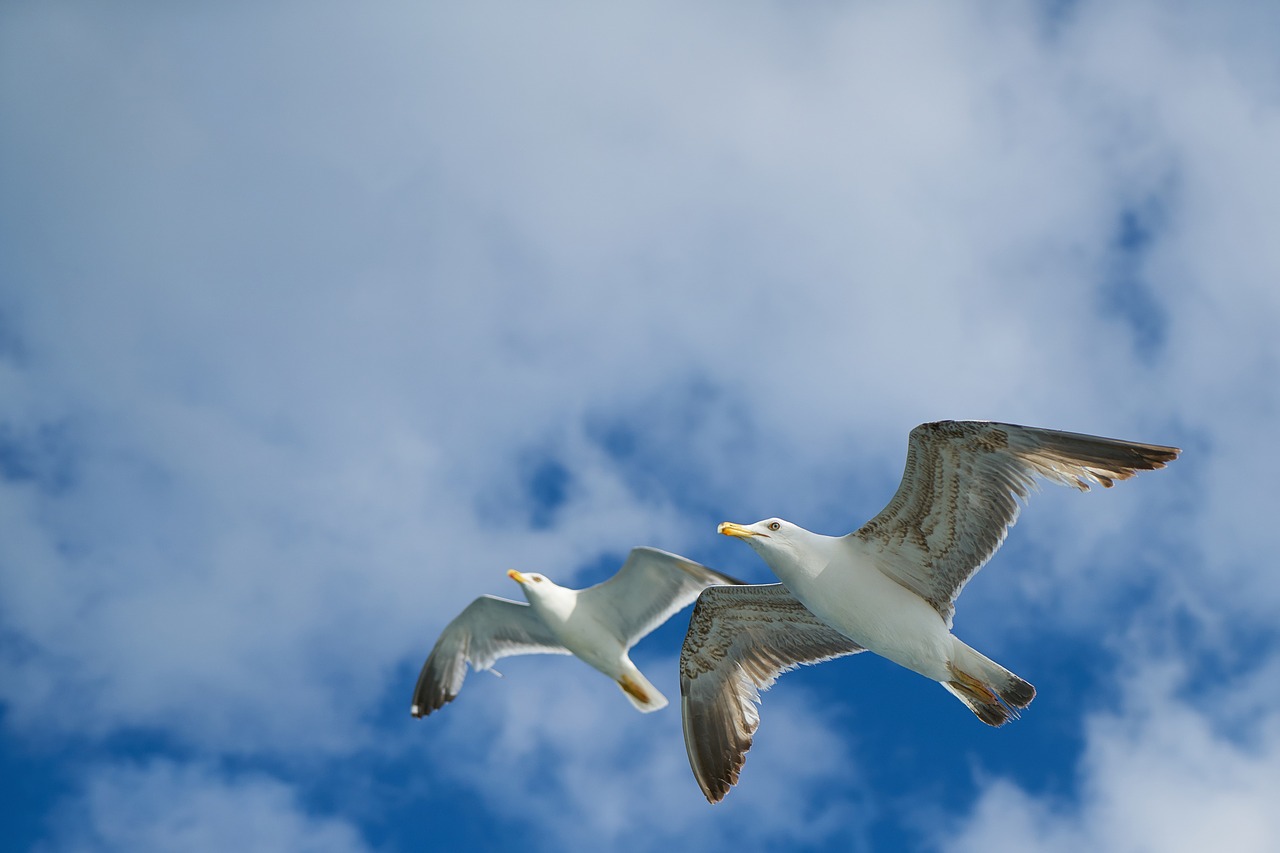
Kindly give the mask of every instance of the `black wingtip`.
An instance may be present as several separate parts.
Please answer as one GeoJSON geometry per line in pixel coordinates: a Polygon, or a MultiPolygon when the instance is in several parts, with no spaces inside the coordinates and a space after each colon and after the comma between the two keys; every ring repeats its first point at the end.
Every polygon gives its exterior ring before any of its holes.
{"type": "Polygon", "coordinates": [[[417,719],[428,717],[434,712],[438,711],[446,705],[453,701],[456,696],[447,696],[434,699],[427,697],[420,699],[416,697],[411,707],[410,712],[411,716],[417,719]]]}

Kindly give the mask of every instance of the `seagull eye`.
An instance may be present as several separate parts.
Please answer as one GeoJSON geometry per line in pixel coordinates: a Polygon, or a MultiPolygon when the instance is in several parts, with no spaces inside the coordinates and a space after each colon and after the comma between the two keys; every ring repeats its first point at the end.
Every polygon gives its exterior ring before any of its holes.
{"type": "Polygon", "coordinates": [[[541,583],[543,579],[541,576],[536,575],[532,578],[536,583],[541,583]]]}
{"type": "Polygon", "coordinates": [[[768,528],[773,531],[777,531],[780,530],[781,526],[780,522],[776,521],[772,521],[774,522],[769,523],[768,528]]]}

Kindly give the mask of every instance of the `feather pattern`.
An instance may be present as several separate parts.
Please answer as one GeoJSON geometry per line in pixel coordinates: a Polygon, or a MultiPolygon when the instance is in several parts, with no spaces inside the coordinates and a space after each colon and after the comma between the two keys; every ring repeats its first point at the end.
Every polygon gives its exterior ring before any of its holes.
{"type": "Polygon", "coordinates": [[[680,658],[682,721],[686,747],[693,773],[708,802],[719,802],[736,782],[759,723],[760,691],[767,690],[781,674],[803,664],[810,664],[860,652],[862,648],[814,616],[781,584],[710,587],[700,595],[695,606],[680,658]]]}
{"type": "Polygon", "coordinates": [[[851,535],[872,550],[882,571],[929,602],[951,627],[955,600],[967,582],[999,548],[1038,478],[1088,491],[1092,484],[1110,488],[1116,480],[1128,479],[1139,471],[1162,468],[1180,453],[1176,448],[1003,423],[970,421],[943,421],[917,426],[910,434],[906,464],[901,484],[885,509],[851,535]]]}

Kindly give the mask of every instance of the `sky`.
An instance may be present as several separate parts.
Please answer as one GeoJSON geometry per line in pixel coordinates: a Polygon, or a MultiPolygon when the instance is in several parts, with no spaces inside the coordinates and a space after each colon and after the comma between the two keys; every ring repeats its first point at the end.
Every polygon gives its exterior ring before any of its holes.
{"type": "MultiPolygon", "coordinates": [[[[20,1],[0,4],[0,792],[5,849],[39,851],[530,849],[856,851],[1267,851],[1280,848],[1280,568],[1275,564],[1280,390],[1280,6],[1246,2],[706,2],[112,4],[20,1]],[[663,547],[755,583],[772,577],[748,547],[715,534],[716,523],[780,516],[822,533],[845,534],[879,511],[897,485],[911,427],[947,417],[1001,420],[1183,447],[1170,467],[1088,495],[1047,485],[958,603],[955,634],[1038,687],[1021,721],[990,730],[934,683],[868,654],[791,672],[763,697],[761,726],[738,785],[720,805],[705,803],[686,763],[677,705],[642,716],[596,672],[564,656],[518,657],[468,679],[457,701],[424,721],[408,715],[416,672],[445,624],[480,593],[519,598],[510,567],[581,587],[610,577],[633,545],[663,547]]],[[[673,699],[687,610],[635,647],[633,659],[673,699]]]]}

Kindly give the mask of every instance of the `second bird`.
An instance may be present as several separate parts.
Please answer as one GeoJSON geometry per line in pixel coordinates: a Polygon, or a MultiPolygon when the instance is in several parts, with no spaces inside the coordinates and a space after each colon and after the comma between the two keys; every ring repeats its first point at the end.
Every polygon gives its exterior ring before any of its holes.
{"type": "Polygon", "coordinates": [[[654,548],[634,547],[620,570],[608,581],[579,591],[558,585],[542,574],[510,571],[506,574],[520,585],[528,604],[486,595],[476,599],[444,629],[423,666],[412,699],[411,714],[417,718],[428,715],[454,700],[460,690],[469,664],[477,670],[489,669],[501,657],[533,653],[573,654],[614,681],[638,710],[649,713],[665,707],[669,702],[636,667],[627,654],[633,645],[691,602],[710,585],[743,583],[691,560],[654,548]]]}

